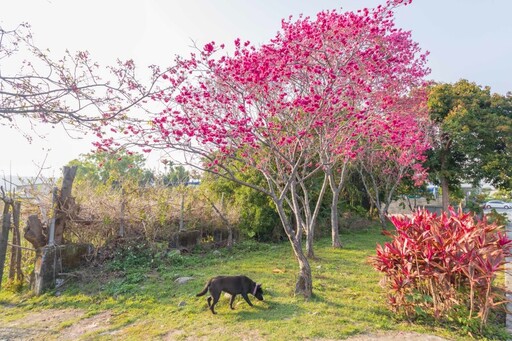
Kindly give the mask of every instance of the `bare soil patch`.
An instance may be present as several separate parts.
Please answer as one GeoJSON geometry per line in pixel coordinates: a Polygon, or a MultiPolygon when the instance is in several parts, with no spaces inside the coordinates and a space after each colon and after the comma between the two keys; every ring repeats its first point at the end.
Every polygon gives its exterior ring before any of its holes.
{"type": "MultiPolygon", "coordinates": [[[[0,340],[7,340],[11,341],[18,340],[74,340],[78,339],[84,335],[92,332],[109,329],[110,325],[110,320],[113,314],[108,311],[89,317],[84,318],[86,312],[76,309],[65,309],[61,310],[55,309],[49,309],[43,311],[31,312],[20,318],[14,321],[2,323],[2,327],[0,327],[0,340]],[[69,323],[69,326],[62,326],[69,323]]],[[[4,311],[9,311],[7,306],[4,311]]]]}
{"type": "MultiPolygon", "coordinates": [[[[10,322],[2,323],[2,327],[0,327],[0,340],[38,340],[51,338],[55,338],[58,336],[58,332],[62,323],[79,318],[84,315],[83,311],[75,309],[65,309],[61,310],[55,309],[49,309],[47,310],[34,312],[30,312],[21,318],[10,322]]],[[[3,312],[8,312],[9,308],[10,307],[2,307],[3,312]]]]}
{"type": "MultiPolygon", "coordinates": [[[[3,323],[0,329],[0,341],[37,340],[76,340],[90,333],[104,331],[106,334],[113,335],[123,331],[119,330],[111,332],[108,331],[111,326],[112,312],[108,311],[89,317],[85,317],[85,312],[77,309],[49,309],[42,311],[32,312],[14,321],[3,323]],[[62,326],[67,323],[71,324],[68,326],[62,326]]],[[[377,333],[359,335],[351,337],[345,340],[352,341],[448,341],[445,339],[437,336],[408,332],[379,332],[377,333]]],[[[182,329],[168,332],[161,340],[174,340],[178,338],[188,340],[208,339],[208,337],[198,338],[189,338],[182,329]]],[[[257,333],[252,333],[245,339],[256,340],[262,339],[257,333]]],[[[9,306],[2,306],[3,311],[9,311],[9,306]]]]}
{"type": "Polygon", "coordinates": [[[112,313],[109,311],[107,311],[81,320],[62,330],[59,334],[59,339],[64,340],[75,340],[85,334],[108,329],[110,326],[110,321],[112,317],[112,313]]]}

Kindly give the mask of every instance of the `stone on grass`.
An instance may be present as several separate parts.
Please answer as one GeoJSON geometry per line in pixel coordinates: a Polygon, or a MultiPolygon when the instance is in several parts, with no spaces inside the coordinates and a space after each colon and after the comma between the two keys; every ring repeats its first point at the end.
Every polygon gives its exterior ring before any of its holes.
{"type": "Polygon", "coordinates": [[[180,284],[184,284],[193,279],[195,278],[192,277],[180,277],[176,279],[175,282],[176,283],[180,284]]]}

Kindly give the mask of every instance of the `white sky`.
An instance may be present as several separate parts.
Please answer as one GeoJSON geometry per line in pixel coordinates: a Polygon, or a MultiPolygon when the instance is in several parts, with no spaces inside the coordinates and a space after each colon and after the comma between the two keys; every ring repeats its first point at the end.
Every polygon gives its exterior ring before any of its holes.
{"type": "MultiPolygon", "coordinates": [[[[385,1],[370,0],[145,0],[0,0],[0,25],[5,29],[13,28],[21,22],[30,22],[36,44],[42,48],[49,48],[55,56],[62,56],[66,48],[72,51],[89,50],[92,58],[103,65],[113,64],[116,58],[124,60],[133,58],[139,67],[152,64],[171,65],[174,54],[188,54],[192,39],[201,45],[212,40],[229,46],[237,37],[257,44],[267,42],[279,30],[281,18],[302,13],[313,17],[319,10],[341,8],[348,10],[375,6],[385,1]]],[[[478,84],[491,86],[492,91],[504,94],[512,89],[512,0],[414,0],[413,4],[397,10],[397,26],[412,31],[414,40],[425,50],[430,51],[429,64],[432,70],[430,78],[437,81],[452,82],[465,78],[478,84]]],[[[35,137],[31,144],[16,132],[0,125],[0,175],[34,175],[47,154],[45,174],[59,176],[61,167],[71,160],[92,149],[89,141],[71,139],[60,129],[42,128],[47,135],[45,139],[35,137]]]]}

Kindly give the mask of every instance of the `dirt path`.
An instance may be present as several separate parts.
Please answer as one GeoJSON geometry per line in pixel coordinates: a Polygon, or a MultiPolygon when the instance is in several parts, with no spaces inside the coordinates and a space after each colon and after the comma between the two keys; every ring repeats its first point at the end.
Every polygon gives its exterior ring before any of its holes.
{"type": "MultiPolygon", "coordinates": [[[[29,313],[22,317],[12,321],[4,323],[0,326],[0,341],[7,340],[76,340],[92,332],[96,332],[102,330],[108,331],[110,324],[111,313],[107,311],[90,317],[86,317],[84,311],[73,309],[66,309],[62,310],[54,309],[50,309],[42,311],[29,313]]],[[[2,307],[2,311],[9,314],[9,308],[2,307]]]]}
{"type": "MultiPolygon", "coordinates": [[[[92,316],[87,317],[84,311],[76,309],[50,309],[42,311],[31,312],[22,317],[9,321],[9,307],[2,307],[2,313],[6,312],[7,320],[0,327],[0,341],[54,340],[73,340],[86,339],[89,334],[94,332],[96,337],[98,332],[111,338],[123,330],[113,330],[111,325],[112,313],[108,311],[92,316]]],[[[345,340],[352,341],[445,341],[447,340],[436,336],[407,332],[383,332],[351,337],[345,340]]],[[[163,340],[188,339],[183,331],[175,331],[169,333],[162,337],[163,340]]],[[[255,341],[259,338],[255,336],[255,341]]]]}

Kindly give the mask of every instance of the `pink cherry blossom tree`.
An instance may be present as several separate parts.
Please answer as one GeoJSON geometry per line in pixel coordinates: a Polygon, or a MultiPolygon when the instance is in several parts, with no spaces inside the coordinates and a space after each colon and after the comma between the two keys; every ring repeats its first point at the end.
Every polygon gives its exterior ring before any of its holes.
{"type": "Polygon", "coordinates": [[[388,114],[375,121],[370,131],[360,142],[364,148],[360,148],[356,161],[356,166],[366,191],[374,207],[378,210],[381,223],[384,228],[389,207],[398,186],[405,177],[411,178],[415,185],[420,185],[425,181],[427,174],[422,165],[426,157],[425,153],[430,147],[430,137],[431,123],[428,117],[427,96],[425,88],[414,91],[395,103],[392,107],[388,108],[388,114]]]}
{"type": "MultiPolygon", "coordinates": [[[[331,214],[332,240],[333,247],[340,247],[338,228],[338,206],[339,196],[345,184],[347,170],[361,150],[371,151],[370,146],[364,146],[360,142],[376,128],[374,122],[378,123],[382,117],[394,114],[389,112],[390,108],[412,89],[423,85],[423,77],[430,71],[425,67],[426,53],[422,54],[418,45],[412,41],[410,33],[398,29],[394,26],[392,9],[401,3],[388,1],[386,6],[380,6],[373,10],[365,9],[359,11],[340,14],[335,11],[320,12],[314,22],[308,18],[300,19],[295,22],[283,22],[284,38],[282,45],[286,55],[292,57],[294,68],[290,72],[289,78],[296,88],[301,89],[297,102],[316,118],[314,135],[318,140],[317,157],[321,165],[332,192],[331,214]]],[[[312,255],[312,236],[315,229],[310,229],[307,240],[308,255],[312,255]]],[[[415,117],[417,107],[410,107],[406,114],[415,117]]],[[[414,136],[415,125],[408,127],[414,136]]]]}
{"type": "MultiPolygon", "coordinates": [[[[305,231],[307,255],[314,256],[313,247],[314,228],[323,196],[328,186],[339,193],[342,188],[346,165],[355,159],[362,146],[359,141],[370,132],[373,123],[387,114],[385,105],[390,105],[408,88],[415,86],[427,71],[424,67],[425,57],[411,40],[410,34],[394,28],[392,9],[404,2],[395,0],[371,10],[367,9],[355,12],[322,11],[315,20],[307,17],[283,20],[281,31],[268,43],[258,47],[236,39],[233,55],[221,54],[224,47],[213,42],[207,44],[188,59],[178,59],[177,67],[164,75],[174,91],[161,91],[153,98],[168,105],[161,113],[149,120],[134,121],[112,131],[125,137],[129,143],[142,146],[147,153],[152,149],[185,152],[185,163],[204,171],[209,171],[267,194],[274,203],[299,265],[299,271],[295,292],[309,298],[312,293],[311,267],[302,249],[302,236],[305,231]],[[260,186],[238,179],[236,174],[250,167],[258,170],[266,180],[266,186],[260,186]],[[319,172],[325,173],[319,194],[314,195],[306,182],[319,172]]],[[[101,149],[115,148],[123,143],[119,137],[109,137],[105,128],[97,134],[103,139],[96,144],[101,149]]]]}

